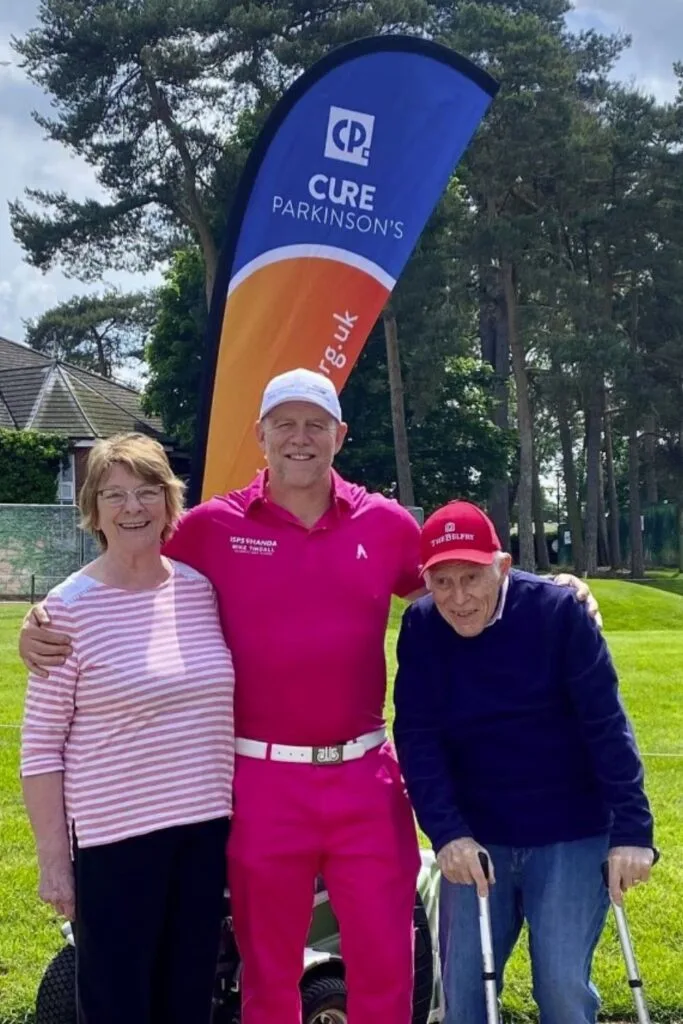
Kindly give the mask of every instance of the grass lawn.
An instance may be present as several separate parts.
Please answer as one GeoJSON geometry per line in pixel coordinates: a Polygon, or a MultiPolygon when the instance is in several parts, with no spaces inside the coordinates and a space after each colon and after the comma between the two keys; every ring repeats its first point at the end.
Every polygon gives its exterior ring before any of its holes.
{"type": "Polygon", "coordinates": [[[657,588],[671,593],[675,593],[683,596],[683,573],[669,569],[667,570],[658,570],[648,574],[648,580],[644,585],[657,588]]]}
{"type": "MultiPolygon", "coordinates": [[[[657,820],[657,841],[664,855],[651,885],[628,896],[629,918],[655,1024],[683,1024],[683,699],[683,587],[678,579],[658,579],[652,588],[619,581],[595,581],[592,586],[601,604],[607,637],[622,679],[623,693],[644,754],[648,787],[657,820]]],[[[57,917],[38,901],[32,839],[21,804],[18,771],[19,730],[25,675],[15,654],[17,628],[26,606],[0,603],[0,1024],[29,1024],[37,985],[45,965],[61,944],[57,917]]],[[[614,929],[611,924],[600,945],[595,974],[604,1002],[604,1016],[613,1020],[635,1019],[614,929]]],[[[523,948],[516,953],[508,973],[505,1002],[517,1020],[533,1020],[529,997],[528,965],[523,948]]],[[[393,678],[395,644],[401,609],[396,605],[387,638],[390,674],[393,678]]]]}

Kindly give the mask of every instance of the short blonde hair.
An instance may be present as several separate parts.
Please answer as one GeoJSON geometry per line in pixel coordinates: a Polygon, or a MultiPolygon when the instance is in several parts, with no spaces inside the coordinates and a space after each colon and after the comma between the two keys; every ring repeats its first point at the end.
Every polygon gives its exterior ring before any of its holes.
{"type": "Polygon", "coordinates": [[[79,507],[81,514],[81,527],[94,535],[105,551],[107,546],[106,538],[99,528],[98,494],[103,478],[116,465],[122,465],[132,474],[151,484],[163,484],[167,516],[167,524],[161,536],[162,541],[166,540],[183,512],[185,485],[173,472],[165,451],[161,444],[147,435],[136,433],[118,435],[98,441],[91,450],[88,458],[86,478],[79,495],[79,507]]]}

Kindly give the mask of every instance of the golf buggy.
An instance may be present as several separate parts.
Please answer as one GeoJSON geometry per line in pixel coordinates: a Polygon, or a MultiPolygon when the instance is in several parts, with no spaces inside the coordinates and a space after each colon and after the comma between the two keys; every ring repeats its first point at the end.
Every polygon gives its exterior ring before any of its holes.
{"type": "MultiPolygon", "coordinates": [[[[341,957],[338,926],[323,884],[320,879],[315,894],[312,922],[305,954],[301,988],[303,1009],[302,1024],[346,1024],[346,996],[344,964],[341,957]]],[[[419,876],[414,915],[415,943],[415,975],[413,1024],[435,1024],[443,1019],[443,1001],[438,961],[437,928],[439,872],[432,852],[422,851],[422,864],[419,876]]],[[[75,967],[75,946],[70,923],[61,928],[67,943],[49,964],[41,981],[37,996],[35,1024],[76,1024],[75,967]]],[[[214,991],[212,1024],[240,1024],[240,962],[232,932],[229,897],[226,893],[226,910],[214,991]]]]}

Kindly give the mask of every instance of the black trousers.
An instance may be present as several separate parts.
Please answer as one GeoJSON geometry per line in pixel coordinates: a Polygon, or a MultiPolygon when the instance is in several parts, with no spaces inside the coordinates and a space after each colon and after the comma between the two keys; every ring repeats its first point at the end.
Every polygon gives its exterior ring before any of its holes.
{"type": "Polygon", "coordinates": [[[79,1024],[209,1024],[213,987],[219,947],[226,873],[225,849],[229,826],[226,818],[171,828],[110,844],[82,849],[74,843],[76,898],[75,931],[78,1017],[79,1024]]]}

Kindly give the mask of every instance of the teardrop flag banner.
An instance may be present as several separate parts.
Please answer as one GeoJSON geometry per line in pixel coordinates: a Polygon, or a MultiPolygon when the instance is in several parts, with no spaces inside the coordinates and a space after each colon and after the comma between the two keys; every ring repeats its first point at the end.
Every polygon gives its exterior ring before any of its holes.
{"type": "Polygon", "coordinates": [[[189,498],[191,504],[247,483],[264,464],[254,433],[262,390],[272,376],[300,365],[326,374],[340,392],[441,195],[499,87],[487,73],[447,47],[414,37],[382,36],[360,40],[331,52],[293,83],[274,109],[247,161],[232,209],[213,294],[189,498]]]}

